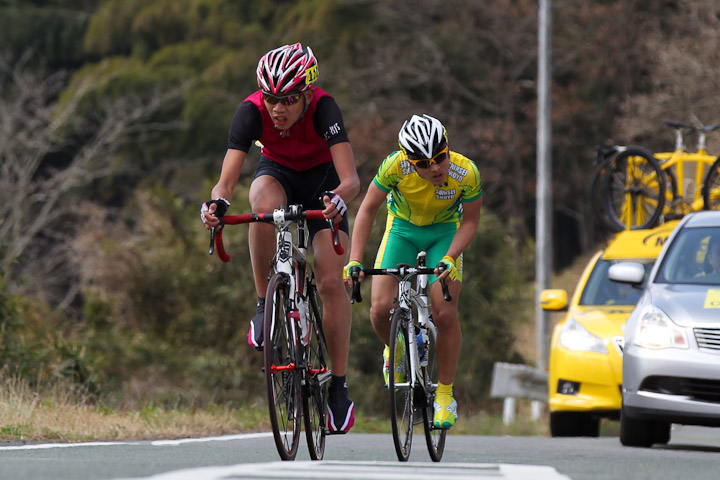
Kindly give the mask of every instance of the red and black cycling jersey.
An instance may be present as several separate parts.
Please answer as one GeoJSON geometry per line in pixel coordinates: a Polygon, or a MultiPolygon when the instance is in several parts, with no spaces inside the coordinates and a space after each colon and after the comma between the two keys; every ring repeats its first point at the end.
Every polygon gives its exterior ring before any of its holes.
{"type": "Polygon", "coordinates": [[[333,97],[317,87],[310,86],[314,91],[314,95],[303,117],[287,131],[276,130],[262,98],[262,91],[259,90],[246,98],[236,111],[231,126],[228,139],[228,148],[248,152],[253,142],[258,139],[262,146],[261,154],[271,160],[296,171],[304,171],[318,165],[333,161],[329,149],[332,145],[349,141],[345,129],[341,112],[333,97]]]}

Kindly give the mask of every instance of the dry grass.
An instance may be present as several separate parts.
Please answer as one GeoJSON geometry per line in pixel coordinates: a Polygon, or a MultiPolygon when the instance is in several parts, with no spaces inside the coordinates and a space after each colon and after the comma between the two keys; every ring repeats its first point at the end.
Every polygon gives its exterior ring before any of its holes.
{"type": "Polygon", "coordinates": [[[105,406],[92,404],[65,385],[46,386],[39,391],[16,379],[4,379],[0,393],[0,440],[33,442],[42,441],[74,442],[83,441],[162,439],[229,434],[258,430],[267,430],[269,426],[265,409],[257,405],[249,405],[234,410],[227,407],[212,407],[204,409],[183,409],[167,410],[147,405],[136,411],[116,411],[105,406]]]}
{"type": "MultiPolygon", "coordinates": [[[[5,380],[0,394],[0,441],[11,442],[67,442],[144,440],[188,438],[270,430],[265,403],[244,406],[238,409],[218,406],[203,409],[189,410],[178,409],[168,410],[147,406],[137,411],[118,411],[89,403],[80,395],[61,385],[43,388],[40,393],[19,380],[5,380]]],[[[460,412],[461,420],[453,430],[453,434],[487,435],[512,435],[547,436],[547,429],[544,417],[536,421],[530,420],[529,402],[518,401],[517,421],[511,425],[504,425],[500,415],[481,412],[460,412]]],[[[353,433],[390,433],[390,423],[387,419],[358,416],[353,433]]]]}

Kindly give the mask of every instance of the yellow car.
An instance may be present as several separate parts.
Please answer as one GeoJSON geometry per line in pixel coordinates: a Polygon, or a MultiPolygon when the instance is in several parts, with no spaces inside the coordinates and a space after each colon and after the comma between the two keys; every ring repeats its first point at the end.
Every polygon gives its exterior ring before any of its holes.
{"type": "Polygon", "coordinates": [[[647,273],[657,257],[666,239],[678,222],[672,221],[654,229],[644,230],[629,230],[619,233],[604,250],[597,252],[588,263],[578,282],[570,303],[566,290],[552,289],[543,291],[540,298],[542,309],[548,311],[567,311],[567,315],[554,328],[550,346],[548,386],[549,392],[550,428],[552,437],[583,436],[595,437],[599,435],[601,418],[619,419],[621,406],[622,360],[624,341],[624,325],[640,296],[641,291],[629,285],[610,281],[608,277],[609,266],[617,262],[631,260],[645,264],[647,273]]]}

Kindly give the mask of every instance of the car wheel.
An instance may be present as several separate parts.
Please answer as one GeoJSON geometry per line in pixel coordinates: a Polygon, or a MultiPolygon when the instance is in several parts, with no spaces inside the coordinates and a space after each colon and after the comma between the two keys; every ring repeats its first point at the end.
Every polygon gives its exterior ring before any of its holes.
{"type": "Polygon", "coordinates": [[[593,437],[598,437],[600,428],[600,419],[588,413],[582,412],[550,412],[550,428],[552,437],[576,437],[580,436],[593,437]]]}
{"type": "MultiPolygon", "coordinates": [[[[635,419],[628,416],[623,406],[621,411],[620,424],[620,440],[622,445],[636,447],[651,447],[657,440],[656,428],[659,422],[648,420],[635,419]]],[[[668,426],[668,441],[669,439],[669,424],[668,426]]]]}
{"type": "Polygon", "coordinates": [[[657,421],[655,427],[655,436],[654,441],[655,443],[665,445],[669,442],[671,433],[671,424],[669,423],[657,421]]]}

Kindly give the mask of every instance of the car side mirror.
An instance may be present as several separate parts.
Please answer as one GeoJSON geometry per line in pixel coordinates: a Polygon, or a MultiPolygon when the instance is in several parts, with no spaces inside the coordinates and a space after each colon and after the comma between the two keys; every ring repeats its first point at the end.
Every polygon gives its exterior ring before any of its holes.
{"type": "Polygon", "coordinates": [[[632,284],[635,285],[642,284],[645,276],[645,269],[644,265],[636,262],[621,262],[610,266],[608,273],[608,278],[613,281],[632,284]]]}
{"type": "Polygon", "coordinates": [[[568,296],[566,291],[562,289],[546,289],[541,292],[540,299],[540,305],[543,310],[550,311],[565,311],[568,307],[568,296]]]}

